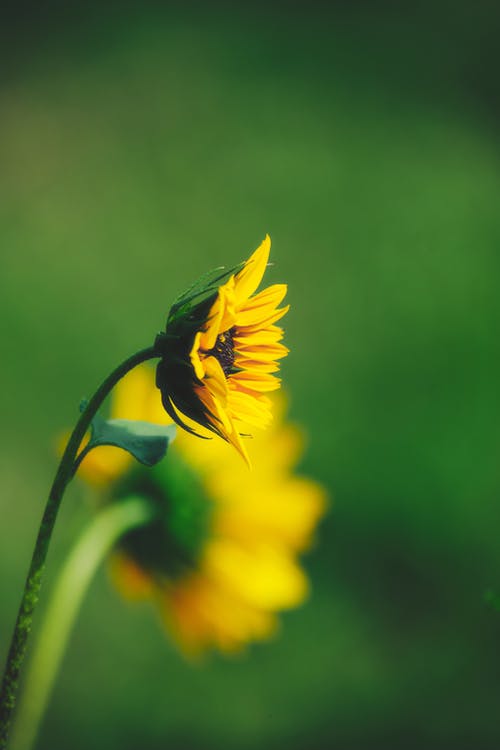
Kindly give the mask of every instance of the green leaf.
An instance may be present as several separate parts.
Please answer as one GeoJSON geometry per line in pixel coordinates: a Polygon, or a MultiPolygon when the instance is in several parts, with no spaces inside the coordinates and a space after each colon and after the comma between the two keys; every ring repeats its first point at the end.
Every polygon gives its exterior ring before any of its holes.
{"type": "Polygon", "coordinates": [[[144,421],[117,419],[104,420],[97,414],[92,421],[90,441],[85,448],[85,453],[98,446],[109,445],[121,448],[128,452],[141,463],[147,466],[152,466],[159,462],[165,455],[169,444],[175,437],[176,429],[175,425],[159,425],[144,421]]]}

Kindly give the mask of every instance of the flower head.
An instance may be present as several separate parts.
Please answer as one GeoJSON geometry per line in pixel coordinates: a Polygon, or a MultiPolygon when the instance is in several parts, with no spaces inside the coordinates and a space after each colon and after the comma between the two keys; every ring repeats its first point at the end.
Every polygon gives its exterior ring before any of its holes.
{"type": "Polygon", "coordinates": [[[241,439],[240,429],[245,425],[267,427],[271,421],[271,402],[266,394],[280,387],[280,381],[275,374],[279,369],[278,360],[287,355],[288,350],[281,342],[283,330],[275,324],[288,310],[288,306],[279,308],[287,290],[286,284],[275,284],[255,294],[267,266],[271,242],[267,235],[264,241],[236,273],[228,272],[206,284],[196,285],[176,302],[169,313],[165,333],[159,336],[162,357],[157,369],[157,385],[161,392],[164,408],[173,420],[191,432],[193,428],[184,421],[183,416],[213,432],[234,445],[248,462],[248,455],[241,439]]]}
{"type": "MultiPolygon", "coordinates": [[[[115,582],[124,595],[133,599],[151,599],[158,607],[166,627],[187,654],[195,655],[213,647],[226,652],[238,651],[249,642],[269,638],[276,629],[278,612],[302,603],[307,594],[308,583],[297,556],[309,546],[317,523],[325,508],[325,492],[316,482],[293,474],[292,470],[302,451],[302,437],[297,429],[278,418],[270,430],[260,433],[249,445],[255,468],[249,475],[236,453],[228,453],[220,441],[201,441],[181,430],[164,460],[153,469],[137,468],[130,456],[118,448],[97,447],[86,456],[80,470],[81,476],[99,487],[105,498],[116,500],[132,495],[148,497],[157,509],[156,521],[125,535],[114,557],[112,569],[115,582]]],[[[168,419],[162,408],[151,370],[144,365],[129,373],[115,390],[111,411],[114,418],[138,418],[165,423],[168,419]]]]}

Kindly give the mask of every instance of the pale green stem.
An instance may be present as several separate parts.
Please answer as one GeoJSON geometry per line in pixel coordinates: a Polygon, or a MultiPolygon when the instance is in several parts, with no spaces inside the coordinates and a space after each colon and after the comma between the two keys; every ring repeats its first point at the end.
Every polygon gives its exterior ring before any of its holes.
{"type": "Polygon", "coordinates": [[[143,499],[134,497],[113,504],[99,513],[85,530],[68,557],[57,581],[44,618],[24,682],[24,688],[19,699],[16,719],[13,726],[10,746],[12,750],[31,750],[35,741],[41,721],[46,709],[68,640],[85,593],[100,563],[122,535],[133,528],[144,525],[153,518],[153,510],[150,503],[143,499]]]}

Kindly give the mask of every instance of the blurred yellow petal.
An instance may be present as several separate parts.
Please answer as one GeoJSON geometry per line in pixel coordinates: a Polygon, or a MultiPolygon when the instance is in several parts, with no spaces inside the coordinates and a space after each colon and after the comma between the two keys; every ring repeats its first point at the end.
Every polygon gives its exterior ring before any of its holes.
{"type": "Polygon", "coordinates": [[[149,370],[141,367],[137,367],[129,372],[121,382],[120,387],[113,390],[111,413],[112,418],[138,420],[145,419],[144,414],[146,409],[146,405],[151,389],[151,381],[149,370]]]}
{"type": "Polygon", "coordinates": [[[293,550],[303,550],[310,545],[313,533],[320,518],[324,515],[326,508],[326,498],[324,490],[311,480],[297,478],[276,486],[271,485],[264,491],[255,491],[238,503],[222,507],[216,519],[215,531],[220,535],[247,544],[257,539],[270,544],[279,544],[293,550]]]}
{"type": "Polygon", "coordinates": [[[201,649],[213,644],[222,651],[229,653],[238,652],[250,640],[269,638],[275,631],[277,625],[275,616],[270,612],[249,605],[238,595],[233,595],[205,574],[191,577],[165,604],[164,614],[168,625],[174,632],[180,641],[183,648],[190,655],[195,655],[201,649]]]}
{"type": "Polygon", "coordinates": [[[110,574],[114,584],[123,597],[132,601],[144,599],[148,599],[154,591],[154,584],[150,576],[137,565],[129,558],[120,554],[115,554],[110,563],[110,574]]]}
{"type": "Polygon", "coordinates": [[[133,460],[129,453],[122,449],[114,446],[100,446],[91,450],[83,459],[78,470],[78,475],[92,485],[103,488],[111,484],[127,471],[133,460]]]}
{"type": "Polygon", "coordinates": [[[205,567],[209,575],[215,576],[224,586],[237,593],[241,598],[257,607],[270,609],[296,606],[305,599],[308,589],[307,580],[301,569],[291,557],[278,548],[258,543],[248,548],[228,540],[216,540],[209,544],[206,552],[205,567]]]}
{"type": "MultiPolygon", "coordinates": [[[[201,440],[181,430],[168,451],[161,485],[148,470],[137,467],[125,452],[115,448],[96,448],[82,463],[81,476],[113,497],[130,490],[128,476],[147,493],[150,486],[157,504],[161,497],[169,520],[165,528],[178,535],[159,549],[157,535],[141,537],[137,552],[130,540],[113,556],[112,577],[119,591],[129,599],[149,599],[160,608],[166,626],[185,654],[194,659],[213,647],[228,654],[240,652],[250,642],[270,638],[276,631],[279,611],[302,604],[308,593],[308,582],[297,555],[311,545],[317,525],[327,508],[326,492],[317,482],[294,475],[293,469],[304,449],[304,436],[295,426],[283,423],[287,400],[252,390],[258,383],[268,383],[272,375],[249,368],[242,379],[225,378],[220,362],[212,355],[204,359],[209,386],[199,390],[207,410],[224,429],[229,441],[255,466],[250,473],[235,451],[221,440],[201,440]],[[202,529],[198,551],[188,566],[189,550],[182,552],[180,568],[169,568],[170,554],[193,538],[194,529],[202,529]],[[247,424],[268,428],[245,441],[236,428],[240,416],[247,424]],[[210,511],[200,527],[197,514],[203,509],[210,511]],[[186,494],[182,495],[186,472],[192,477],[186,494]],[[169,562],[156,568],[164,553],[169,562]],[[175,497],[180,516],[172,505],[175,497]]],[[[114,413],[117,400],[121,417],[168,421],[162,408],[152,369],[144,364],[134,378],[125,377],[117,387],[111,407],[114,413]]]]}

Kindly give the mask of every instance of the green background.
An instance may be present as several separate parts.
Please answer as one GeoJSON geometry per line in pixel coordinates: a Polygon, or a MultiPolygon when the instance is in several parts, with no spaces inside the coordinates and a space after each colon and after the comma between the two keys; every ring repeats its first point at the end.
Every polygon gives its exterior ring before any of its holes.
{"type": "MultiPolygon", "coordinates": [[[[485,602],[485,591],[500,591],[500,478],[499,327],[500,222],[498,18],[493,2],[468,5],[363,3],[320,5],[131,5],[34,8],[3,23],[0,117],[1,524],[0,657],[5,653],[42,506],[55,467],[54,438],[74,419],[79,401],[126,355],[152,342],[174,297],[207,268],[242,261],[269,231],[273,241],[272,281],[287,281],[292,309],[285,324],[292,353],[283,366],[293,416],[311,436],[302,470],[325,484],[334,501],[306,563],[314,593],[305,607],[284,616],[281,637],[232,662],[216,656],[200,669],[187,665],[164,636],[151,609],[122,602],[102,572],[88,594],[37,746],[51,749],[262,748],[499,748],[500,613],[485,602]]],[[[51,552],[46,594],[60,560],[88,514],[76,485],[66,499],[51,552]]]]}

